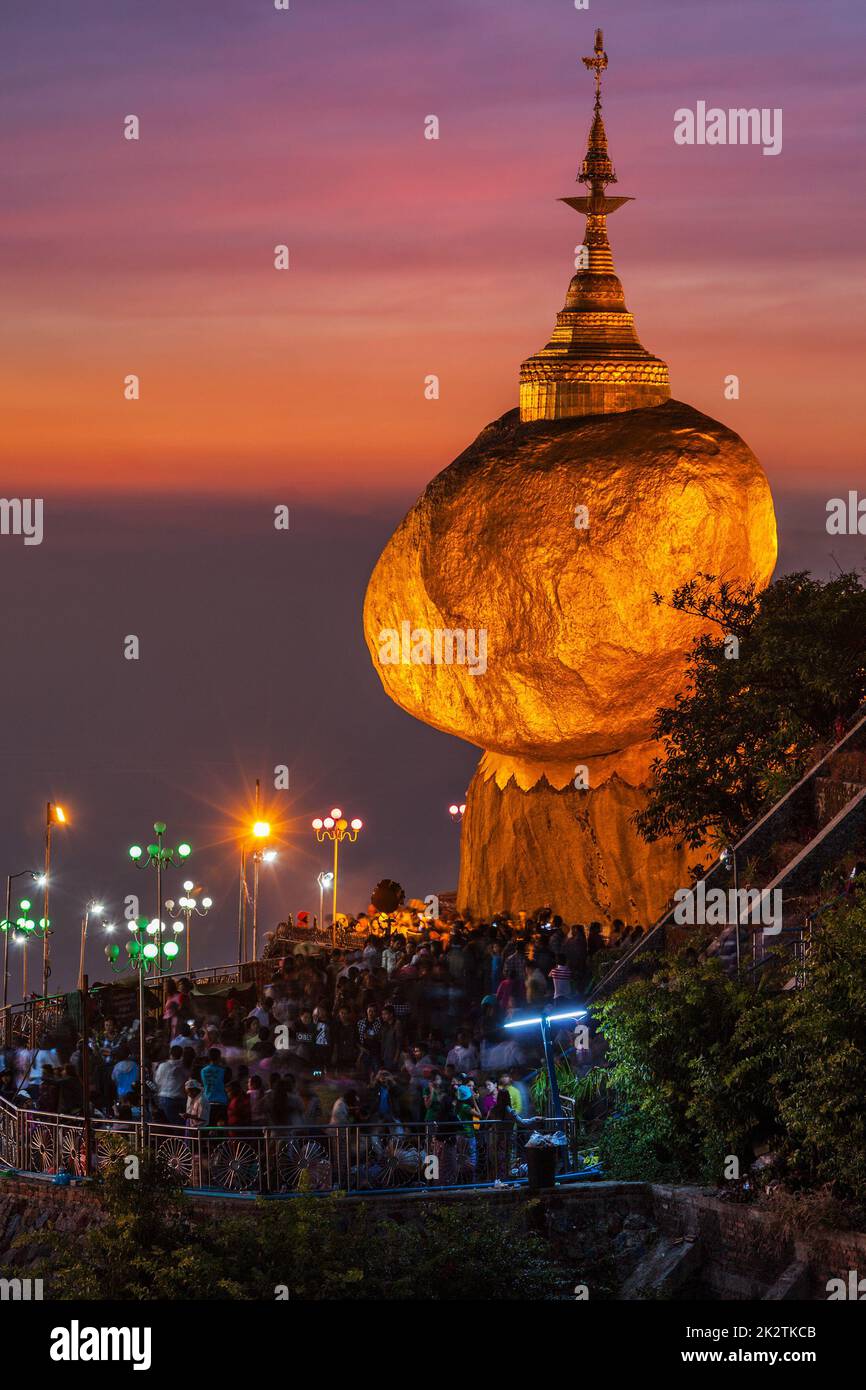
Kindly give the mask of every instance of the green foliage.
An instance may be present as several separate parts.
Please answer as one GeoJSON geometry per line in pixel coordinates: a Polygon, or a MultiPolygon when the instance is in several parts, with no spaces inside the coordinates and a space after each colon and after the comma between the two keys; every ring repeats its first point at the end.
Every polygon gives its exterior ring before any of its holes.
{"type": "MultiPolygon", "coordinates": [[[[45,1253],[37,1272],[45,1281],[51,1297],[91,1299],[117,1298],[122,1299],[172,1298],[179,1289],[192,1296],[183,1279],[195,1249],[191,1209],[171,1171],[149,1153],[138,1156],[138,1178],[124,1177],[124,1163],[113,1163],[94,1185],[94,1193],[107,1220],[94,1222],[81,1234],[39,1231],[38,1246],[45,1253]]],[[[20,1245],[32,1245],[33,1236],[25,1232],[17,1239],[20,1245]]]]}
{"type": "Polygon", "coordinates": [[[638,1108],[615,1114],[606,1120],[599,1140],[598,1153],[604,1177],[623,1181],[676,1182],[683,1178],[682,1166],[677,1160],[678,1141],[664,1117],[646,1115],[638,1108]]]}
{"type": "MultiPolygon", "coordinates": [[[[561,1097],[574,1101],[575,1115],[579,1118],[583,1111],[607,1090],[609,1082],[609,1071],[603,1067],[594,1067],[582,1075],[575,1074],[566,1062],[558,1061],[555,1067],[557,1084],[561,1097]]],[[[541,1068],[531,1086],[532,1099],[537,1113],[542,1114],[546,1112],[550,1098],[550,1086],[547,1068],[541,1068]]]]}
{"type": "MultiPolygon", "coordinates": [[[[737,1156],[744,1178],[757,1148],[770,1147],[777,1159],[777,1172],[789,1188],[824,1194],[822,1200],[843,1200],[859,1220],[866,1211],[866,887],[853,898],[841,899],[821,916],[813,929],[804,989],[772,992],[730,980],[716,961],[691,963],[685,955],[661,966],[652,979],[631,982],[594,1010],[607,1043],[612,1082],[623,1106],[606,1121],[598,1144],[606,1175],[619,1179],[721,1182],[727,1155],[737,1156]]],[[[790,976],[790,963],[779,975],[790,976]]]]}
{"type": "Polygon", "coordinates": [[[785,1021],[785,1045],[776,1080],[781,1120],[788,1134],[790,1170],[808,1188],[828,1183],[836,1194],[866,1203],[866,890],[861,889],[854,900],[844,899],[826,912],[812,934],[806,989],[795,992],[789,1001],[785,1021]]]}
{"type": "Polygon", "coordinates": [[[693,964],[684,956],[663,965],[650,980],[632,981],[594,1011],[608,1046],[613,1082],[625,1110],[605,1125],[600,1145],[605,1172],[614,1177],[652,1176],[653,1180],[720,1180],[725,1154],[743,1155],[753,1132],[773,1122],[765,1097],[771,1058],[773,1002],[730,980],[717,960],[693,964]],[[762,1044],[755,1050],[756,1035],[762,1044]]]}
{"type": "Polygon", "coordinates": [[[773,1075],[784,1050],[783,1025],[788,996],[758,993],[748,988],[735,990],[737,1013],[729,1039],[722,1037],[710,1057],[697,1058],[691,1072],[692,1089],[687,1110],[688,1123],[694,1127],[699,1141],[701,1158],[700,1175],[707,1182],[719,1182],[724,1172],[725,1159],[730,1155],[739,1157],[742,1176],[746,1175],[756,1141],[779,1143],[779,1120],[772,1089],[773,1075]]]}
{"type": "Polygon", "coordinates": [[[653,734],[664,743],[664,755],[654,763],[654,785],[647,807],[634,818],[641,835],[649,841],[670,835],[693,848],[736,839],[765,804],[777,799],[806,771],[815,743],[833,737],[837,719],[848,720],[866,699],[866,589],[856,573],[842,574],[824,584],[803,572],[784,576],[760,595],[752,584],[742,589],[703,573],[676,591],[669,602],[674,609],[710,621],[718,630],[694,641],[688,670],[689,686],[673,705],[658,710],[653,734]],[[738,639],[738,656],[733,660],[727,638],[738,639]]]}
{"type": "MultiPolygon", "coordinates": [[[[307,1196],[280,1201],[263,1200],[241,1211],[226,1204],[209,1212],[197,1209],[146,1159],[139,1182],[114,1175],[97,1189],[105,1220],[80,1233],[38,1233],[46,1258],[31,1272],[44,1278],[49,1297],[63,1299],[173,1300],[192,1299],[275,1300],[277,1288],[286,1290],[289,1300],[544,1300],[558,1293],[566,1277],[550,1257],[545,1240],[527,1229],[525,1212],[488,1204],[483,1198],[454,1204],[431,1198],[402,1215],[383,1202],[307,1196]]],[[[33,1245],[33,1233],[22,1236],[22,1243],[33,1245]]]]}

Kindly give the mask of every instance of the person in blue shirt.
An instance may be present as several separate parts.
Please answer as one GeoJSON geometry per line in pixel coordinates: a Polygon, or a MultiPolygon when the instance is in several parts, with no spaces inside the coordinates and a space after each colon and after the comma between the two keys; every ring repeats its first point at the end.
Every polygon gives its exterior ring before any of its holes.
{"type": "Polygon", "coordinates": [[[226,1089],[226,1069],[221,1061],[220,1048],[212,1047],[208,1054],[209,1061],[201,1070],[201,1080],[206,1111],[206,1121],[207,1125],[226,1124],[228,1097],[226,1089]]]}
{"type": "Polygon", "coordinates": [[[139,1065],[132,1059],[128,1046],[124,1044],[119,1047],[116,1055],[117,1059],[112,1069],[111,1075],[118,1107],[123,1104],[134,1105],[139,1103],[138,1087],[139,1083],[139,1065]]]}

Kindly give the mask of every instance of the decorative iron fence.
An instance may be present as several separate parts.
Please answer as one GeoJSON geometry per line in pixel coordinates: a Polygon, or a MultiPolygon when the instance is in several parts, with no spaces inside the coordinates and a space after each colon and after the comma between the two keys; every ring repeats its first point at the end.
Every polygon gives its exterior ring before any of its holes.
{"type": "MultiPolygon", "coordinates": [[[[515,1182],[527,1178],[526,1142],[532,1129],[548,1132],[560,1129],[567,1142],[557,1147],[559,1173],[576,1173],[591,1167],[592,1156],[578,1151],[576,1123],[570,1118],[560,1122],[539,1118],[530,1125],[482,1121],[469,1135],[458,1125],[373,1125],[189,1130],[177,1125],[149,1124],[146,1128],[146,1148],[162,1158],[186,1188],[194,1191],[258,1195],[344,1191],[361,1192],[515,1182]]],[[[80,1177],[87,1172],[85,1130],[82,1118],[22,1110],[0,1100],[0,1166],[26,1173],[80,1177]]],[[[140,1125],[94,1117],[90,1123],[90,1170],[95,1174],[123,1161],[139,1149],[140,1125]]]]}
{"type": "Polygon", "coordinates": [[[15,1042],[30,1048],[35,1047],[40,1037],[57,1029],[67,1012],[67,994],[45,998],[34,998],[8,1005],[0,1010],[0,1046],[9,1047],[15,1042]]]}
{"type": "MultiPolygon", "coordinates": [[[[0,1007],[0,1046],[9,1047],[14,1043],[31,1048],[35,1047],[42,1036],[58,1032],[69,1014],[75,1000],[81,1000],[78,991],[46,998],[36,997],[0,1007]]],[[[246,985],[255,983],[259,989],[273,978],[274,961],[254,961],[185,971],[177,969],[172,972],[150,975],[146,978],[147,990],[156,991],[164,1007],[168,980],[188,979],[192,985],[246,985]]],[[[100,992],[116,986],[118,981],[93,982],[90,992],[91,999],[98,1001],[100,992]]],[[[156,1004],[147,1009],[150,1014],[157,1014],[156,1004]]]]}

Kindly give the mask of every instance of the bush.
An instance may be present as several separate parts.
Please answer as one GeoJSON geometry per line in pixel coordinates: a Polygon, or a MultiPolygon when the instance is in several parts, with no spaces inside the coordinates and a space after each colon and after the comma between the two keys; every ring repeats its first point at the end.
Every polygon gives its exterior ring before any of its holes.
{"type": "Polygon", "coordinates": [[[747,988],[730,980],[717,960],[693,964],[684,956],[663,965],[650,980],[633,981],[595,1009],[599,1027],[607,1043],[613,1085],[623,1106],[610,1138],[603,1136],[602,1152],[610,1151],[611,1176],[639,1175],[628,1149],[629,1141],[653,1173],[663,1172],[666,1179],[701,1180],[721,1178],[721,1160],[726,1153],[742,1154],[752,1128],[771,1119],[764,1103],[767,1063],[761,1054],[753,1056],[753,996],[747,988]]]}
{"type": "Polygon", "coordinates": [[[663,743],[663,755],[654,764],[654,781],[647,807],[634,818],[639,831],[649,842],[670,835],[694,849],[735,840],[764,805],[772,803],[795,783],[813,758],[815,745],[836,740],[838,722],[850,719],[866,699],[866,586],[858,572],[840,574],[825,582],[801,572],[781,577],[760,594],[752,583],[742,588],[704,573],[677,589],[668,601],[675,610],[701,619],[717,627],[693,642],[686,689],[671,706],[657,710],[653,733],[663,743]],[[738,659],[730,660],[730,639],[738,640],[738,659]]]}
{"type": "MultiPolygon", "coordinates": [[[[820,917],[813,931],[804,989],[773,992],[729,979],[717,961],[690,962],[686,956],[664,964],[651,981],[632,981],[595,1010],[605,1040],[620,1111],[606,1121],[598,1144],[606,1174],[613,1178],[721,1183],[728,1156],[738,1157],[741,1177],[746,1178],[756,1150],[772,1149],[785,1187],[844,1201],[859,1221],[866,1212],[866,886],[856,896],[841,899],[820,917]]],[[[779,979],[790,977],[790,963],[776,972],[779,979]]]]}
{"type": "Polygon", "coordinates": [[[813,931],[805,987],[789,996],[785,1017],[785,1045],[774,1081],[781,1121],[787,1131],[787,1158],[790,1175],[803,1187],[816,1188],[828,1183],[834,1194],[866,1205],[866,892],[862,888],[855,899],[844,899],[827,912],[813,931]]]}
{"type": "Polygon", "coordinates": [[[605,1177],[622,1181],[675,1182],[683,1177],[679,1145],[664,1134],[664,1126],[638,1109],[632,1109],[612,1115],[606,1120],[598,1144],[599,1157],[605,1177]]]}
{"type": "MultiPolygon", "coordinates": [[[[115,1174],[97,1188],[104,1219],[80,1234],[38,1233],[46,1257],[33,1273],[44,1278],[49,1297],[61,1299],[175,1300],[184,1299],[275,1300],[278,1288],[291,1300],[542,1300],[556,1295],[567,1280],[550,1256],[544,1239],[527,1229],[526,1212],[492,1205],[482,1197],[452,1205],[433,1198],[413,1206],[406,1220],[386,1202],[307,1197],[257,1203],[254,1211],[221,1207],[217,1216],[195,1209],[147,1159],[138,1182],[115,1174]]],[[[20,1242],[33,1245],[33,1233],[22,1235],[20,1242]]]]}

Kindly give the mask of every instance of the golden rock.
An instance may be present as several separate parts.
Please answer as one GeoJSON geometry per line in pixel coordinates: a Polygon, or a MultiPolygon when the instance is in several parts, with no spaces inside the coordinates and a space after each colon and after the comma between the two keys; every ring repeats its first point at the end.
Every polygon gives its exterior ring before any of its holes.
{"type": "Polygon", "coordinates": [[[767,582],[776,560],[775,527],[771,494],[757,459],[735,433],[686,405],[672,401],[650,409],[524,425],[514,410],[486,428],[470,448],[432,481],[385,547],[369,583],[363,616],[367,643],[386,692],[408,713],[482,748],[524,758],[553,761],[610,752],[649,737],[654,712],[681,688],[685,654],[703,625],[653,601],[655,592],[668,595],[702,568],[729,578],[767,582]],[[386,634],[408,630],[487,634],[484,672],[465,661],[439,664],[391,658],[386,634]]]}

